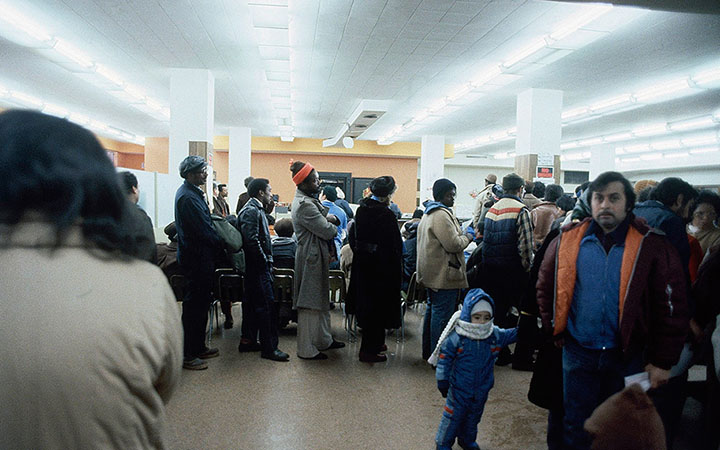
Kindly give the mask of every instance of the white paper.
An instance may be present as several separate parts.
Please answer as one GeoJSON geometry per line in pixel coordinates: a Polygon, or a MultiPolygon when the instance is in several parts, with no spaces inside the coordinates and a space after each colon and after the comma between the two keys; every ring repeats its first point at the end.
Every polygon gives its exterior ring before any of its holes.
{"type": "Polygon", "coordinates": [[[650,390],[651,385],[648,372],[643,371],[639,373],[625,377],[625,387],[629,386],[633,384],[639,384],[644,391],[650,390]]]}

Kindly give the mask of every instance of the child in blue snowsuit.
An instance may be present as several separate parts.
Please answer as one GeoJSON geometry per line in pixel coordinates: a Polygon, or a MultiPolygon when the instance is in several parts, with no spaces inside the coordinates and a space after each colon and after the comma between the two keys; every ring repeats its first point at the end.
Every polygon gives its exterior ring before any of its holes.
{"type": "Polygon", "coordinates": [[[494,363],[502,348],[516,341],[517,337],[517,329],[501,329],[493,325],[494,301],[481,289],[471,289],[466,296],[461,311],[456,312],[445,329],[433,354],[428,361],[433,365],[437,364],[436,376],[438,389],[447,400],[436,438],[437,449],[451,449],[456,437],[462,449],[480,449],[476,441],[477,427],[482,415],[489,391],[494,386],[494,363]]]}

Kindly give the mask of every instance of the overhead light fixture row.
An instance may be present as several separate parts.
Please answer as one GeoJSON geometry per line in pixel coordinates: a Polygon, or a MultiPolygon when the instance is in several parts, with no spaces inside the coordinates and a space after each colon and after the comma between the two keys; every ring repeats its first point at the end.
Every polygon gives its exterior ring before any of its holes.
{"type": "MultiPolygon", "coordinates": [[[[584,6],[581,12],[569,17],[559,24],[556,29],[546,35],[534,38],[506,56],[499,64],[491,65],[480,71],[470,80],[457,87],[443,98],[437,101],[429,107],[421,110],[403,125],[416,125],[421,122],[428,122],[436,120],[443,116],[443,111],[446,107],[471,94],[483,95],[490,90],[494,90],[502,86],[502,82],[490,89],[487,85],[509,71],[520,62],[529,58],[544,49],[552,49],[555,43],[567,37],[613,9],[612,5],[599,4],[595,5],[584,6]],[[479,93],[477,89],[482,89],[486,92],[479,93]],[[418,120],[418,116],[423,118],[418,120]]],[[[378,142],[392,142],[399,134],[393,129],[378,139],[378,142]]]]}
{"type": "Polygon", "coordinates": [[[134,86],[128,83],[119,75],[100,63],[96,62],[87,54],[62,38],[52,35],[41,26],[23,14],[7,5],[3,5],[0,11],[0,19],[6,22],[12,27],[28,36],[39,44],[41,48],[50,49],[79,67],[82,71],[95,73],[111,83],[114,87],[126,91],[137,102],[147,105],[153,113],[145,112],[159,120],[167,121],[170,117],[170,110],[160,102],[150,97],[134,86]]]}

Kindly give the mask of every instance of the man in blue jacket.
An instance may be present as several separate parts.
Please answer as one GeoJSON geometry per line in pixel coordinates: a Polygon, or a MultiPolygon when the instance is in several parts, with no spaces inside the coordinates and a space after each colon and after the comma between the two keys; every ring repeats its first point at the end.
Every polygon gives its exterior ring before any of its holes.
{"type": "Polygon", "coordinates": [[[208,348],[205,343],[205,333],[209,308],[212,303],[212,287],[214,272],[214,259],[222,244],[211,223],[210,212],[204,193],[200,188],[207,180],[207,164],[202,157],[192,155],[185,158],[179,165],[180,176],[185,180],[176,193],[174,210],[178,241],[178,264],[187,281],[187,287],[183,302],[182,320],[184,331],[184,357],[183,368],[191,370],[207,369],[206,359],[219,356],[218,348],[208,348]]]}

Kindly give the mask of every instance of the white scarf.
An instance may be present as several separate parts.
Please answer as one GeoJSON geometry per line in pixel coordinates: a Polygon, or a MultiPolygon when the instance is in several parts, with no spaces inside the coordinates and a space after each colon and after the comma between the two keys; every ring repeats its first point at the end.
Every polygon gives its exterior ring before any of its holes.
{"type": "Polygon", "coordinates": [[[488,322],[484,324],[475,324],[460,320],[461,310],[454,313],[441,335],[438,341],[437,345],[428,361],[433,366],[437,366],[438,358],[442,345],[453,329],[460,335],[476,340],[480,340],[485,339],[493,333],[494,324],[492,319],[488,322]]]}

